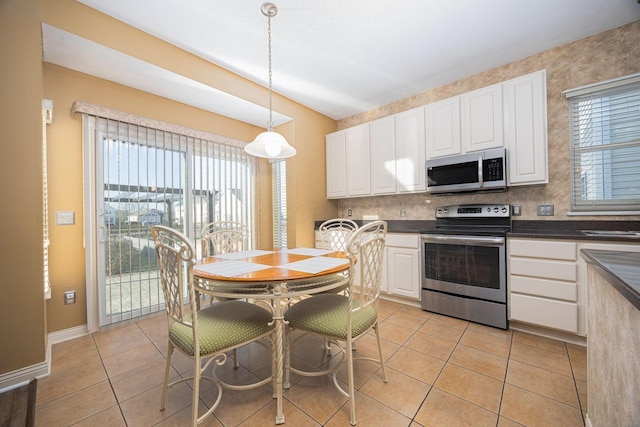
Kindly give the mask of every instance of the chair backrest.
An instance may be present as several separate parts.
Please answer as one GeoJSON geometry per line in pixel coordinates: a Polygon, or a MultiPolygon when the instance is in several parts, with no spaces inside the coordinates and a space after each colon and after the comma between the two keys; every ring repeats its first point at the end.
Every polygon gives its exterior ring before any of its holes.
{"type": "Polygon", "coordinates": [[[197,307],[193,282],[192,268],[196,260],[196,255],[192,244],[186,236],[178,231],[165,226],[152,226],[151,231],[159,263],[159,274],[165,301],[166,312],[171,320],[192,327],[198,320],[193,308],[197,307]],[[185,287],[185,281],[188,289],[191,310],[185,307],[183,299],[185,287]],[[190,311],[194,311],[193,316],[190,311]]]}
{"type": "Polygon", "coordinates": [[[336,251],[346,251],[349,240],[354,232],[358,229],[358,225],[352,220],[341,218],[336,218],[325,221],[320,225],[319,230],[322,240],[323,247],[336,251]]]}
{"type": "Polygon", "coordinates": [[[239,222],[227,221],[218,221],[209,223],[204,226],[202,231],[203,245],[203,252],[204,256],[209,256],[220,255],[244,250],[248,249],[248,231],[247,226],[239,222]]]}
{"type": "Polygon", "coordinates": [[[347,247],[347,254],[350,260],[350,287],[354,285],[355,269],[359,270],[359,289],[352,289],[349,293],[350,299],[354,300],[358,300],[358,304],[352,304],[353,309],[360,309],[377,302],[381,289],[383,267],[387,226],[386,221],[374,221],[364,225],[354,232],[349,241],[347,247]]]}

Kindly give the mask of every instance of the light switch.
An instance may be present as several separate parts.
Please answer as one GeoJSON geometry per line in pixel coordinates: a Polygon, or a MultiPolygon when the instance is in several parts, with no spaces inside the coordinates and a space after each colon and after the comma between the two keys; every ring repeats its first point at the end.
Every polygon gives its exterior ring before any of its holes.
{"type": "Polygon", "coordinates": [[[73,225],[75,222],[75,213],[72,211],[57,211],[56,214],[56,224],[59,225],[73,225]]]}

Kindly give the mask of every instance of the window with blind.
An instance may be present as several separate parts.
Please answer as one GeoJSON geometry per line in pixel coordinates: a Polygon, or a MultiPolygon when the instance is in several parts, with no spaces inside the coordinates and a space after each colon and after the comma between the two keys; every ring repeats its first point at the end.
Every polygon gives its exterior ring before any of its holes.
{"type": "Polygon", "coordinates": [[[272,183],[273,201],[272,205],[273,209],[273,239],[275,248],[287,248],[287,206],[286,183],[286,162],[282,160],[272,162],[272,183]]]}
{"type": "Polygon", "coordinates": [[[640,209],[640,74],[634,75],[566,91],[565,94],[569,100],[570,114],[571,167],[571,211],[576,212],[611,214],[637,213],[640,209]]]}

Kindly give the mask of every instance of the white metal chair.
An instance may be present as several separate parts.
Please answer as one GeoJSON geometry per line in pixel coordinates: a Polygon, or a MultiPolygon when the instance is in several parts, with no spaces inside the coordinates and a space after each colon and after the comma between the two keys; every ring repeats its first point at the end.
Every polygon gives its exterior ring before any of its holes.
{"type": "Polygon", "coordinates": [[[264,337],[269,337],[271,341],[272,355],[274,350],[273,334],[274,330],[273,314],[257,305],[237,300],[217,303],[200,310],[193,282],[192,270],[196,257],[194,247],[185,235],[166,226],[153,226],[151,230],[159,262],[160,279],[163,291],[168,319],[169,332],[167,357],[161,404],[161,411],[165,408],[167,389],[178,383],[193,379],[192,416],[192,425],[199,424],[216,409],[220,401],[223,388],[242,390],[258,387],[272,381],[273,376],[248,385],[233,385],[222,382],[215,375],[216,367],[224,364],[227,359],[226,352],[233,350],[264,337]],[[179,379],[169,384],[172,354],[176,348],[194,361],[193,377],[179,379]],[[198,418],[198,405],[201,379],[212,381],[218,389],[218,396],[213,405],[202,416],[198,418]],[[213,361],[212,376],[202,375],[213,361]],[[189,297],[189,308],[184,303],[184,293],[186,289],[189,297]]]}
{"type": "Polygon", "coordinates": [[[220,255],[244,250],[248,249],[248,230],[245,224],[232,221],[215,221],[205,225],[202,230],[203,256],[209,256],[220,255]]]}
{"type": "Polygon", "coordinates": [[[338,251],[346,251],[348,241],[353,233],[358,229],[358,225],[354,221],[343,218],[336,218],[325,221],[321,224],[318,229],[322,238],[322,244],[323,248],[338,251]]]}
{"type": "Polygon", "coordinates": [[[383,382],[387,382],[385,367],[378,326],[378,304],[381,284],[385,241],[387,225],[385,221],[374,221],[363,226],[353,233],[347,245],[347,251],[350,261],[350,289],[346,295],[327,293],[310,297],[291,306],[284,314],[285,322],[288,326],[286,330],[287,343],[285,357],[285,385],[289,384],[290,371],[304,376],[316,376],[333,374],[334,383],[338,390],[350,399],[350,423],[356,425],[354,376],[353,362],[358,359],[374,361],[380,365],[383,382]],[[291,340],[291,332],[295,329],[319,335],[338,345],[344,358],[334,367],[321,371],[308,372],[291,367],[291,351],[296,342],[291,340]],[[352,349],[353,343],[362,337],[372,328],[375,332],[378,346],[379,358],[375,359],[361,356],[354,356],[352,349]],[[345,391],[338,383],[337,372],[345,364],[347,365],[349,392],[345,391]],[[358,289],[354,288],[353,278],[356,268],[360,269],[360,280],[358,289]]]}

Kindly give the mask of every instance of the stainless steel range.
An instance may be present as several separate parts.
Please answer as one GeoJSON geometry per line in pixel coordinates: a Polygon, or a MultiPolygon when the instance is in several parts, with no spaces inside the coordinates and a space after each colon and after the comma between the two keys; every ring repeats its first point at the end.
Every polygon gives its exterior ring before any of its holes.
{"type": "Polygon", "coordinates": [[[445,206],[436,208],[436,228],[421,230],[421,274],[422,280],[421,303],[424,310],[455,317],[508,330],[507,310],[506,261],[506,234],[511,228],[510,206],[497,204],[478,204],[445,206]]]}

